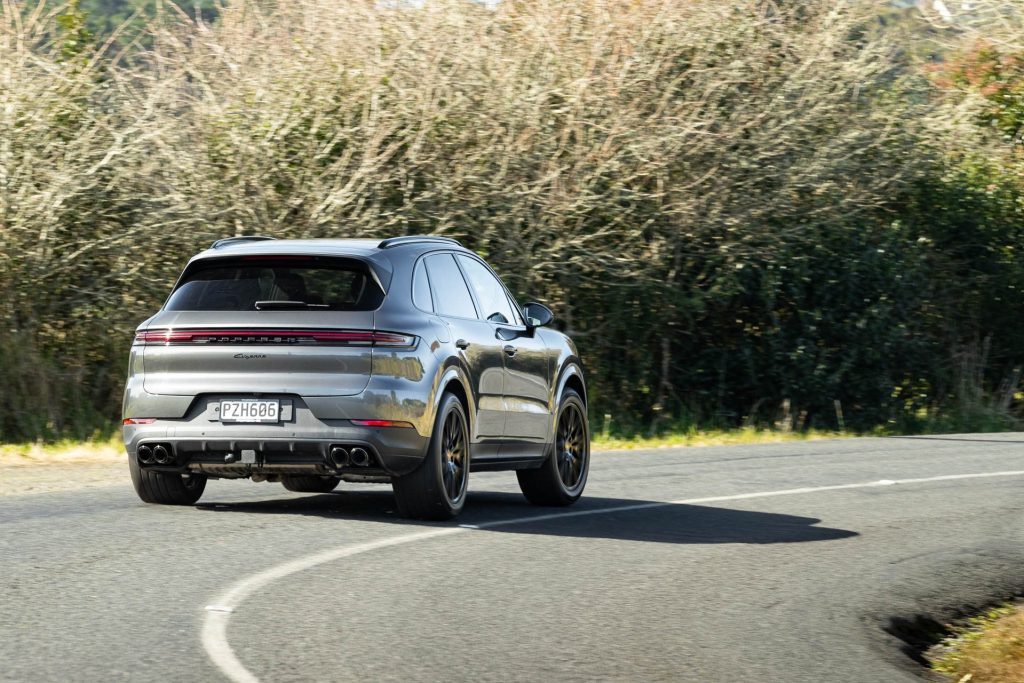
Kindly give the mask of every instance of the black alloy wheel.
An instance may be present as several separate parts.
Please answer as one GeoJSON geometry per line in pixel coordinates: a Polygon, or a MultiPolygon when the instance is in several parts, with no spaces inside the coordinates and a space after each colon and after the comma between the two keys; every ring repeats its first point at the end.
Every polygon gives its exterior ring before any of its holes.
{"type": "Polygon", "coordinates": [[[590,439],[586,408],[581,396],[574,390],[566,388],[563,392],[559,405],[554,441],[550,455],[539,468],[518,470],[517,475],[522,492],[532,504],[547,506],[564,506],[572,504],[582,495],[588,477],[590,458],[590,439]]]}
{"type": "Polygon", "coordinates": [[[453,394],[447,393],[441,398],[434,424],[434,431],[423,462],[416,470],[392,481],[399,513],[405,517],[440,520],[452,518],[461,512],[467,496],[470,464],[468,423],[465,410],[459,398],[453,394]]]}
{"type": "Polygon", "coordinates": [[[453,410],[446,415],[442,436],[442,477],[444,484],[444,489],[449,502],[454,505],[460,503],[465,495],[468,482],[468,455],[466,431],[464,420],[460,412],[453,410]]]}
{"type": "Polygon", "coordinates": [[[575,488],[584,474],[584,467],[588,452],[588,445],[584,444],[585,432],[583,424],[584,420],[579,406],[574,403],[568,403],[559,417],[556,439],[556,453],[558,473],[562,483],[567,490],[571,490],[575,488]]]}

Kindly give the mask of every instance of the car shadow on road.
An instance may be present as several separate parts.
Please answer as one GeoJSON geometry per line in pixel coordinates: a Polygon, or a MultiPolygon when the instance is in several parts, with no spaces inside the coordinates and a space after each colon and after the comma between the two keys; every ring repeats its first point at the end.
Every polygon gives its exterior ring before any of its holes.
{"type": "Polygon", "coordinates": [[[306,516],[386,523],[404,527],[438,527],[464,525],[491,532],[681,544],[711,544],[722,543],[755,544],[793,543],[834,540],[857,536],[856,531],[816,526],[821,520],[810,517],[708,506],[627,499],[585,497],[571,508],[542,508],[531,506],[518,494],[494,492],[471,492],[464,512],[457,520],[445,523],[425,523],[401,519],[396,514],[393,496],[383,491],[348,492],[257,501],[201,503],[196,506],[197,510],[245,514],[268,514],[306,516]]]}

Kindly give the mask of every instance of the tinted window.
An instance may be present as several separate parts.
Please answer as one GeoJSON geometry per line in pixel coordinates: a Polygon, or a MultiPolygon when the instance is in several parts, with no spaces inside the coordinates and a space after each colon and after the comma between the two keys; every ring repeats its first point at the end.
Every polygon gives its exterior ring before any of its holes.
{"type": "Polygon", "coordinates": [[[465,282],[451,254],[439,254],[430,256],[425,259],[429,279],[433,289],[435,305],[435,311],[443,315],[468,318],[476,318],[477,314],[465,282]]]}
{"type": "Polygon", "coordinates": [[[464,270],[478,302],[482,306],[481,317],[493,322],[504,323],[512,323],[515,319],[506,292],[501,284],[488,268],[478,261],[470,257],[459,255],[458,259],[464,270]]]}
{"type": "Polygon", "coordinates": [[[413,288],[412,292],[414,305],[420,309],[426,311],[433,311],[433,305],[429,281],[428,282],[423,259],[417,263],[414,273],[413,280],[413,288]]]}
{"type": "Polygon", "coordinates": [[[256,310],[256,302],[290,301],[310,304],[309,310],[362,311],[378,309],[384,294],[361,265],[311,257],[307,261],[263,259],[220,262],[195,268],[187,272],[182,284],[174,291],[165,306],[165,310],[216,311],[237,311],[256,310]]]}

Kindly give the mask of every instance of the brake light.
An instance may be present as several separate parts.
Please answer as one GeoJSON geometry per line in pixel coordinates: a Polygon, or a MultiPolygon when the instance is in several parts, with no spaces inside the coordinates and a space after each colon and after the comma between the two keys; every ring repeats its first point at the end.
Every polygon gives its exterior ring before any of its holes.
{"type": "Polygon", "coordinates": [[[125,418],[123,421],[123,425],[138,425],[151,424],[155,422],[157,418],[125,418]]]}
{"type": "Polygon", "coordinates": [[[243,256],[239,259],[242,261],[301,261],[308,262],[316,260],[316,258],[312,256],[294,255],[271,255],[253,255],[243,256]]]}
{"type": "Polygon", "coordinates": [[[356,425],[370,427],[399,427],[410,428],[414,426],[408,422],[382,419],[366,419],[362,420],[352,419],[351,422],[356,425]]]}
{"type": "Polygon", "coordinates": [[[182,330],[154,330],[138,332],[135,337],[136,343],[149,344],[179,344],[184,343],[207,344],[337,344],[371,346],[410,347],[415,343],[415,336],[387,332],[352,330],[209,329],[197,330],[182,330]]]}

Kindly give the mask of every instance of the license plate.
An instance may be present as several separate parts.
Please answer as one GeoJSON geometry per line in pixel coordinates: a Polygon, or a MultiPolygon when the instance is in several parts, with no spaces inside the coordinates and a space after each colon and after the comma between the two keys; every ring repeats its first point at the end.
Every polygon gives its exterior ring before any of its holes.
{"type": "Polygon", "coordinates": [[[275,423],[280,421],[280,400],[253,400],[221,400],[220,405],[220,421],[225,422],[248,423],[275,423]]]}

